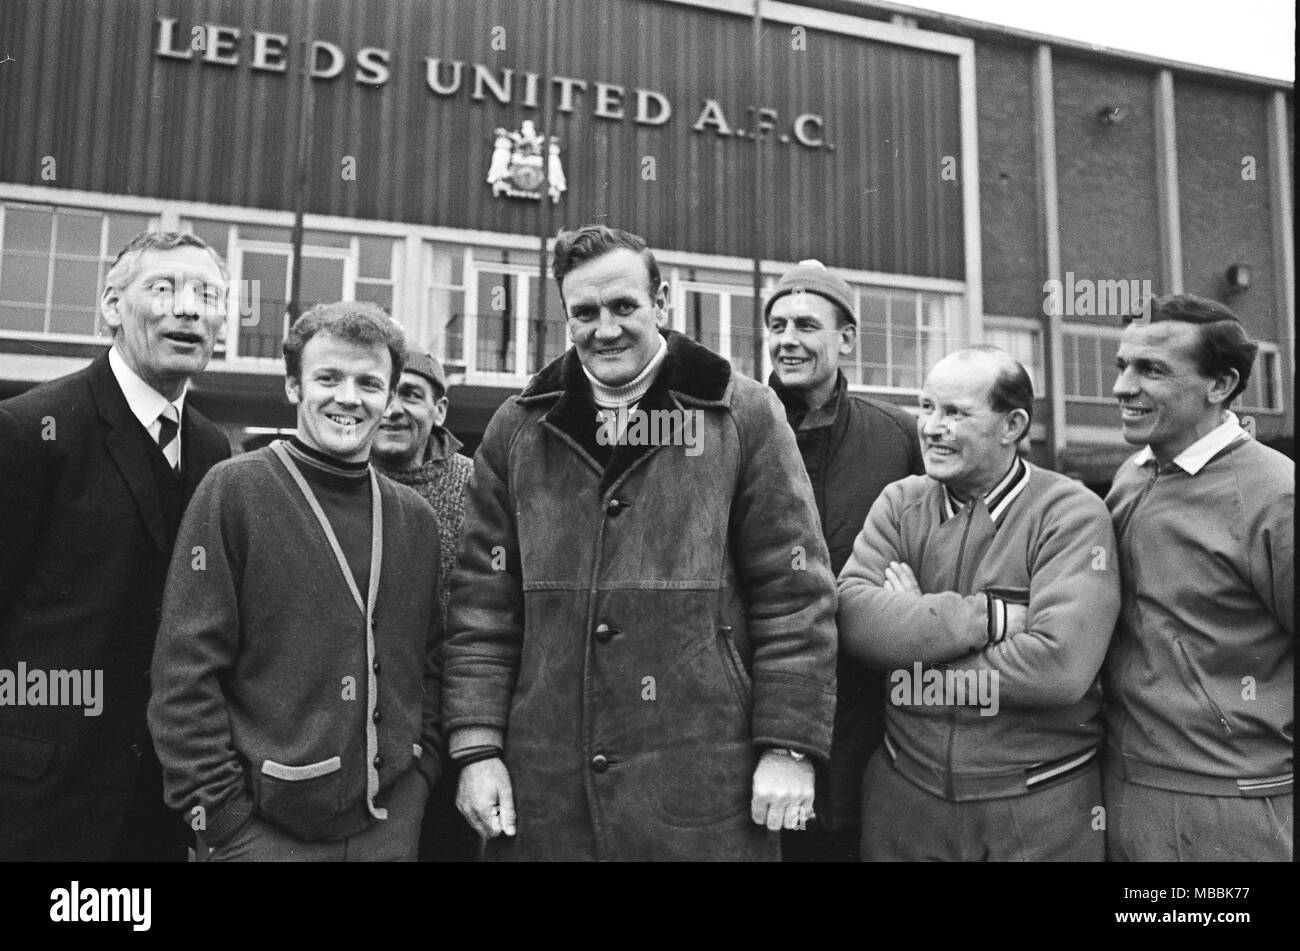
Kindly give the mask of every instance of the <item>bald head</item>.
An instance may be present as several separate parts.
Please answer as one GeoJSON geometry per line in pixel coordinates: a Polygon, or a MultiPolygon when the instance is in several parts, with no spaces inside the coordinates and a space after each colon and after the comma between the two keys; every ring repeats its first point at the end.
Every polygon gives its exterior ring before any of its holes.
{"type": "Polygon", "coordinates": [[[919,425],[927,473],[963,497],[971,497],[989,492],[1008,472],[1016,456],[1016,446],[1029,429],[1033,396],[1032,383],[1022,365],[999,347],[979,346],[958,351],[940,360],[929,372],[920,399],[922,414],[919,425]]]}

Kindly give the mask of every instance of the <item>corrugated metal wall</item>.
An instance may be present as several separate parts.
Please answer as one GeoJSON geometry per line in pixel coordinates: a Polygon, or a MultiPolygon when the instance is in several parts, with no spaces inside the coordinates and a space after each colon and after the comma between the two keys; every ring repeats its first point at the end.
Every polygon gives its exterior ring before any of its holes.
{"type": "Polygon", "coordinates": [[[960,161],[956,57],[808,30],[803,50],[788,25],[768,23],[762,39],[763,71],[754,87],[751,22],[744,17],[646,0],[558,0],[553,73],[587,81],[571,114],[558,114],[552,128],[521,102],[523,72],[544,73],[544,3],[539,0],[320,0],[314,5],[276,0],[41,0],[8,0],[0,6],[0,35],[13,39],[15,60],[0,71],[0,181],[270,208],[291,207],[296,123],[304,105],[297,77],[305,39],[327,40],[342,48],[348,60],[341,76],[313,82],[315,116],[308,211],[518,233],[538,231],[537,203],[493,197],[485,181],[496,126],[515,128],[526,117],[561,137],[569,190],[556,208],[555,225],[600,220],[639,231],[656,247],[743,256],[753,253],[753,139],[692,130],[706,98],[718,100],[731,127],[752,128],[751,105],[777,110],[776,129],[766,143],[767,258],[819,257],[834,265],[951,278],[963,277],[961,183],[941,176],[945,156],[960,161]],[[159,16],[175,18],[178,45],[204,22],[238,27],[237,66],[158,56],[159,16]],[[471,99],[474,63],[517,73],[511,104],[471,99]],[[251,69],[253,30],[288,34],[287,74],[251,69]],[[378,88],[355,82],[356,52],[367,45],[389,50],[391,77],[378,88]],[[438,97],[425,85],[426,57],[465,63],[461,91],[438,97]],[[671,100],[673,115],[664,127],[634,124],[636,88],[652,89],[671,100]],[[816,149],[778,140],[802,112],[823,115],[826,147],[816,149]],[[623,86],[625,119],[592,116],[595,81],[623,86]],[[41,177],[45,155],[57,161],[53,182],[41,177]],[[355,158],[356,180],[342,176],[344,158],[355,158]],[[493,49],[494,27],[504,27],[505,49],[493,49]]]}

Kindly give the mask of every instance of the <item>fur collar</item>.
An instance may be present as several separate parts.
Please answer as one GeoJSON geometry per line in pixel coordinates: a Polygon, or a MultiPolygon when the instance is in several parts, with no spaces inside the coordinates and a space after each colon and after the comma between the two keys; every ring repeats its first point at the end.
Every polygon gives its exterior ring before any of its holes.
{"type": "MultiPolygon", "coordinates": [[[[525,405],[556,401],[543,418],[543,423],[558,432],[602,474],[600,489],[602,494],[639,460],[659,447],[649,446],[602,446],[597,441],[596,408],[576,350],[572,347],[536,375],[517,399],[525,405]]],[[[723,408],[729,404],[732,384],[730,364],[724,358],[679,332],[661,329],[660,333],[667,340],[667,353],[658,374],[638,406],[640,410],[674,409],[679,403],[701,407],[723,408]]]]}

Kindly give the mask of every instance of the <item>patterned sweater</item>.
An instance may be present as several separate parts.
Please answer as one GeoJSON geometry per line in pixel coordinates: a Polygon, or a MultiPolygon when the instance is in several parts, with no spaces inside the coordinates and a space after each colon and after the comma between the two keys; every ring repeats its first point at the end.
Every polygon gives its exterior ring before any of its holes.
{"type": "Polygon", "coordinates": [[[377,469],[391,479],[412,488],[431,505],[437,517],[441,546],[441,560],[439,574],[439,598],[444,624],[450,595],[450,580],[459,552],[459,537],[464,514],[465,493],[473,465],[472,461],[458,451],[463,444],[445,428],[435,427],[430,437],[423,461],[407,469],[391,469],[377,457],[372,457],[377,469]]]}

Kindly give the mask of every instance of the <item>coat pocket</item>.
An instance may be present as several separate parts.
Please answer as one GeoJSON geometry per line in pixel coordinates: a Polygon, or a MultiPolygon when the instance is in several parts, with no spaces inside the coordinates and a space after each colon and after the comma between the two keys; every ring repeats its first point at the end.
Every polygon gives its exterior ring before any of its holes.
{"type": "Polygon", "coordinates": [[[744,666],[737,647],[731,635],[730,625],[719,625],[717,632],[717,640],[725,672],[743,713],[748,716],[752,706],[752,681],[744,666]]]}
{"type": "Polygon", "coordinates": [[[0,732],[0,773],[28,780],[39,779],[46,771],[55,753],[56,744],[52,741],[9,733],[0,732]]]}
{"type": "Polygon", "coordinates": [[[341,758],[335,756],[316,763],[299,766],[286,765],[268,759],[263,761],[259,778],[260,794],[257,809],[259,815],[303,840],[312,841],[324,834],[339,813],[342,788],[341,758]]]}

